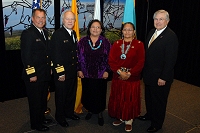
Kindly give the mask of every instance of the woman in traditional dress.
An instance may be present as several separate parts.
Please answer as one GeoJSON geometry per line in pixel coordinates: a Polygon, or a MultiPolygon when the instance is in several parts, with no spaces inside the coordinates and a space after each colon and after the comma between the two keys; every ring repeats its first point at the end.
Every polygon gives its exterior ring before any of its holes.
{"type": "Polygon", "coordinates": [[[105,110],[106,104],[107,80],[110,69],[108,63],[108,57],[111,46],[110,42],[104,36],[105,29],[102,24],[99,20],[95,19],[90,22],[88,26],[87,35],[80,40],[78,44],[78,75],[81,79],[82,83],[82,100],[81,100],[84,107],[88,112],[88,113],[84,119],[89,120],[92,116],[92,114],[98,114],[98,124],[103,127],[104,121],[102,113],[105,110]]]}
{"type": "Polygon", "coordinates": [[[113,76],[109,101],[108,108],[108,112],[110,116],[117,119],[117,120],[113,122],[113,126],[117,126],[125,122],[125,131],[130,132],[132,129],[132,123],[135,118],[139,116],[140,112],[141,103],[140,102],[140,78],[142,69],[144,65],[145,54],[144,47],[143,43],[140,41],[135,39],[135,29],[134,25],[130,22],[128,22],[123,25],[122,29],[122,33],[123,39],[117,40],[113,45],[110,51],[109,58],[109,64],[113,72],[113,76]]]}

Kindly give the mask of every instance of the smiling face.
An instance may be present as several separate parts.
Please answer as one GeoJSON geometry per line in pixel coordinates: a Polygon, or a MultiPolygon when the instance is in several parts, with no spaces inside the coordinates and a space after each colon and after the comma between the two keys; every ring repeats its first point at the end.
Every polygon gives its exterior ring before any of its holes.
{"type": "Polygon", "coordinates": [[[45,12],[37,10],[36,10],[33,15],[32,17],[32,21],[35,26],[40,29],[41,29],[45,26],[46,22],[46,17],[45,12]]]}
{"type": "Polygon", "coordinates": [[[68,11],[64,13],[63,16],[63,21],[62,19],[63,24],[67,29],[72,30],[74,26],[75,20],[75,16],[73,12],[69,11],[68,11]]]}
{"type": "Polygon", "coordinates": [[[166,13],[157,13],[154,18],[154,27],[158,30],[160,30],[167,26],[169,21],[166,16],[166,13]]]}
{"type": "Polygon", "coordinates": [[[102,30],[100,23],[96,22],[93,22],[90,28],[90,35],[92,36],[96,36],[97,37],[101,34],[102,30]]]}
{"type": "Polygon", "coordinates": [[[128,24],[125,24],[122,31],[124,38],[130,39],[128,38],[133,39],[134,37],[135,31],[133,26],[132,25],[127,23],[128,24]]]}

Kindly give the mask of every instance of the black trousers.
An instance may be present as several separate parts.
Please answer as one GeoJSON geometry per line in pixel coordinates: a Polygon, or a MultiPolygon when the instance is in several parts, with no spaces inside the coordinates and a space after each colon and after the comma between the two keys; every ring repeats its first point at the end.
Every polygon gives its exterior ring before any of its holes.
{"type": "Polygon", "coordinates": [[[45,117],[44,114],[47,108],[47,102],[48,86],[48,82],[31,82],[25,81],[26,89],[28,100],[29,106],[30,118],[31,128],[35,129],[36,128],[41,128],[45,117]]]}
{"type": "Polygon", "coordinates": [[[107,80],[105,79],[97,79],[87,78],[83,78],[81,79],[82,83],[82,97],[81,101],[85,109],[92,113],[97,114],[105,110],[106,106],[106,100],[107,84],[107,80]]]}
{"type": "Polygon", "coordinates": [[[76,78],[66,79],[64,80],[66,81],[57,81],[59,80],[55,79],[55,100],[56,110],[55,117],[58,122],[62,122],[67,117],[69,117],[73,115],[74,113],[75,102],[76,98],[77,86],[77,76],[76,78]]]}
{"type": "Polygon", "coordinates": [[[165,118],[167,102],[168,97],[171,85],[171,83],[169,84],[164,85],[166,86],[153,86],[145,85],[145,101],[147,113],[146,112],[146,117],[149,117],[151,120],[151,126],[152,126],[159,129],[162,128],[163,123],[165,118]]]}

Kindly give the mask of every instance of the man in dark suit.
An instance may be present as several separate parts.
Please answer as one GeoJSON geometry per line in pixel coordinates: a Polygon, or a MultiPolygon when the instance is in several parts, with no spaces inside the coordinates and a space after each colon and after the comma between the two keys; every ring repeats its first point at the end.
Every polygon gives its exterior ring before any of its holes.
{"type": "Polygon", "coordinates": [[[80,118],[74,114],[74,109],[76,96],[77,86],[77,41],[76,32],[72,29],[74,25],[75,21],[75,16],[73,12],[69,11],[65,11],[62,15],[62,21],[63,25],[61,28],[54,32],[52,36],[51,43],[51,53],[53,64],[53,68],[55,87],[55,96],[56,112],[55,117],[57,121],[61,126],[65,127],[69,126],[65,118],[69,118],[75,120],[79,120],[80,118]]]}
{"type": "Polygon", "coordinates": [[[46,131],[50,128],[42,124],[52,123],[52,119],[46,119],[44,115],[45,110],[46,112],[47,105],[48,83],[51,77],[50,62],[48,50],[48,33],[45,29],[44,31],[43,28],[46,22],[46,14],[45,10],[41,9],[34,9],[32,15],[32,25],[27,29],[22,32],[21,37],[21,58],[23,63],[24,69],[23,67],[22,77],[24,80],[26,86],[26,90],[28,99],[30,115],[31,129],[35,129],[41,131],[46,131]]]}
{"type": "Polygon", "coordinates": [[[151,126],[146,130],[149,132],[155,132],[162,128],[163,123],[164,121],[166,110],[167,101],[171,85],[173,81],[174,71],[174,67],[176,62],[178,50],[178,39],[175,33],[168,27],[167,27],[169,20],[169,15],[167,11],[163,10],[159,10],[155,12],[153,17],[154,21],[154,25],[155,29],[152,29],[149,33],[146,40],[145,45],[146,52],[145,63],[143,70],[143,80],[145,84],[145,95],[146,111],[147,111],[145,115],[138,118],[141,120],[151,120],[151,126]]]}

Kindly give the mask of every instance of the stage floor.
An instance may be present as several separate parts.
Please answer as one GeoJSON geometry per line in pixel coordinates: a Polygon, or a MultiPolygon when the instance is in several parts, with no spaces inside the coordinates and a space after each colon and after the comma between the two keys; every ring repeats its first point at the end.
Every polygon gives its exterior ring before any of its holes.
{"type": "MultiPolygon", "coordinates": [[[[158,133],[200,133],[200,88],[174,79],[174,83],[172,85],[168,100],[166,116],[163,127],[158,133]]],[[[117,127],[112,126],[112,122],[115,120],[108,116],[107,109],[103,113],[105,122],[104,126],[99,126],[97,122],[97,115],[93,115],[91,119],[86,121],[84,118],[87,112],[83,109],[83,114],[78,114],[81,118],[79,121],[67,120],[70,126],[66,128],[64,128],[57,124],[54,118],[55,111],[54,96],[54,92],[51,92],[51,96],[47,106],[51,109],[51,113],[47,117],[51,118],[54,120],[53,124],[49,125],[50,129],[48,133],[98,133],[125,133],[124,124],[117,127]]],[[[27,97],[23,98],[7,101],[0,103],[0,133],[37,133],[37,131],[31,130],[30,127],[28,106],[27,97]]],[[[141,121],[137,119],[133,123],[133,128],[132,133],[146,133],[146,129],[150,126],[150,121],[141,121]]],[[[142,106],[141,111],[141,115],[145,114],[144,87],[142,80],[141,82],[141,104],[142,106]]],[[[110,89],[110,82],[108,82],[107,97],[107,101],[108,101],[110,89]]]]}

